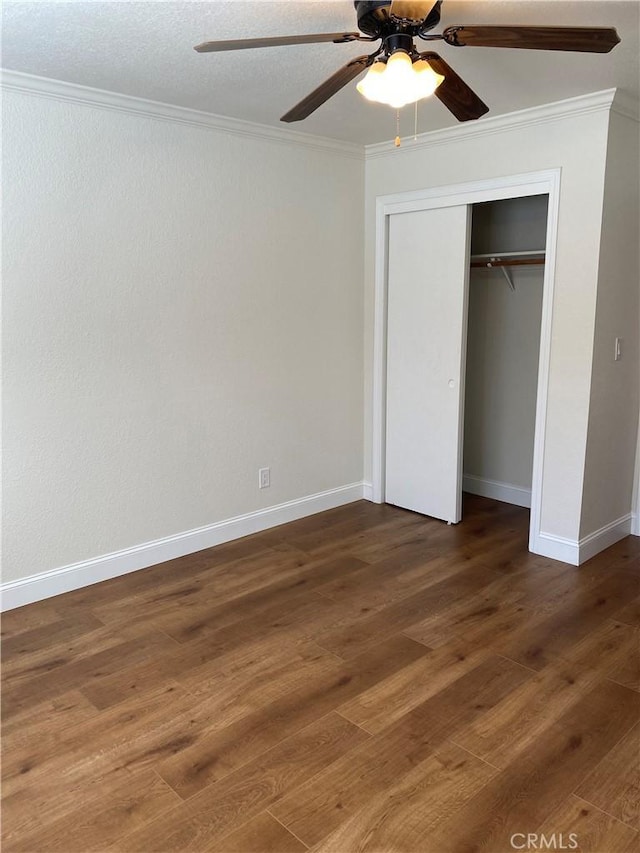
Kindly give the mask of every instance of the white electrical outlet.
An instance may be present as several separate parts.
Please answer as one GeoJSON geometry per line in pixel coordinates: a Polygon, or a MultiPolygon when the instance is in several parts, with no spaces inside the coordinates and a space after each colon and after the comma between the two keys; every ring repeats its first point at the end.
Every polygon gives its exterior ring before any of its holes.
{"type": "Polygon", "coordinates": [[[259,488],[261,489],[270,487],[270,468],[267,467],[259,469],[259,488]]]}

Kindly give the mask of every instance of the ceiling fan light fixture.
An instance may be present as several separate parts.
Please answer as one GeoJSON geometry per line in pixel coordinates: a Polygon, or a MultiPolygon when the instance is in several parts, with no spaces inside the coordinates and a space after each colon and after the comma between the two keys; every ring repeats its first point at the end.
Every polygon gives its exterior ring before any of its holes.
{"type": "Polygon", "coordinates": [[[427,97],[433,94],[438,87],[445,80],[444,76],[436,72],[426,60],[421,59],[413,63],[413,67],[414,73],[418,75],[419,81],[418,80],[420,90],[426,93],[420,97],[427,97]]]}
{"type": "Polygon", "coordinates": [[[366,99],[385,104],[397,109],[432,95],[445,78],[433,70],[426,60],[413,61],[406,51],[399,50],[392,54],[386,62],[378,61],[373,64],[362,81],[358,83],[356,88],[366,99]]]}

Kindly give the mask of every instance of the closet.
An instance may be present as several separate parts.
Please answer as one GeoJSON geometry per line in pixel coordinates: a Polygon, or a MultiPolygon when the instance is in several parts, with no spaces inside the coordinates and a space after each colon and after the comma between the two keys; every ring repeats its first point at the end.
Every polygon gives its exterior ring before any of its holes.
{"type": "Polygon", "coordinates": [[[469,285],[464,417],[463,490],[527,507],[531,506],[531,491],[545,250],[548,196],[533,196],[472,205],[471,266],[469,285]]]}
{"type": "Polygon", "coordinates": [[[462,519],[462,490],[530,506],[548,197],[540,194],[487,202],[401,212],[389,217],[387,286],[385,502],[455,523],[462,519]]]}

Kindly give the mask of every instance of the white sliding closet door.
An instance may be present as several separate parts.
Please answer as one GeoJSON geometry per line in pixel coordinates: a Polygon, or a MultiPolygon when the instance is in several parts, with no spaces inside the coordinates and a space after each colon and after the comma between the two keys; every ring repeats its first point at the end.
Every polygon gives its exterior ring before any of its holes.
{"type": "Polygon", "coordinates": [[[454,523],[461,519],[463,394],[469,265],[470,205],[394,214],[389,219],[389,247],[387,356],[386,502],[454,523]]]}

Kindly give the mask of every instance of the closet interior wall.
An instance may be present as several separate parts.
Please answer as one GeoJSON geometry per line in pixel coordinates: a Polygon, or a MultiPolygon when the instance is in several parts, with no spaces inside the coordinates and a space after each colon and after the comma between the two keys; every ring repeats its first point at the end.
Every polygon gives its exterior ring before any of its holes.
{"type": "MultiPolygon", "coordinates": [[[[470,274],[465,399],[463,490],[530,507],[544,270],[544,264],[505,267],[513,284],[512,290],[501,267],[485,268],[472,267],[470,274]]],[[[471,257],[545,250],[548,196],[541,195],[473,205],[471,257]]]]}

